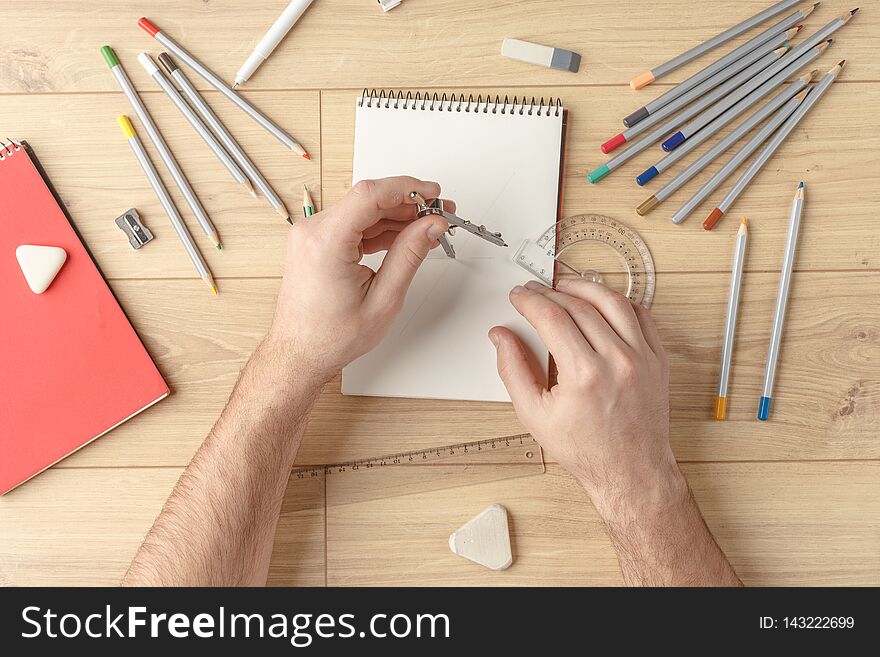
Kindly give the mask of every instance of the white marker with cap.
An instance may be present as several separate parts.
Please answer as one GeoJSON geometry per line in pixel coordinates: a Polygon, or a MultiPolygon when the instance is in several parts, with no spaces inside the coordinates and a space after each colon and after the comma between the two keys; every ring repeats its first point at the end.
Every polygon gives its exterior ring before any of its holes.
{"type": "Polygon", "coordinates": [[[290,3],[257,44],[252,52],[235,76],[234,87],[244,84],[270,55],[307,9],[312,4],[313,0],[292,0],[290,3]]]}

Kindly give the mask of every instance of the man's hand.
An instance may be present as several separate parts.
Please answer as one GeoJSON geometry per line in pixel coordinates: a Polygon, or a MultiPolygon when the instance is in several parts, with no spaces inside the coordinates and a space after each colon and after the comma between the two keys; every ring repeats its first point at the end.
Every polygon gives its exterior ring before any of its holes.
{"type": "Polygon", "coordinates": [[[396,177],[358,182],[336,205],[294,225],[289,231],[285,269],[274,321],[267,340],[295,357],[300,367],[305,363],[323,384],[341,368],[376,346],[387,332],[402,307],[409,286],[419,266],[449,225],[440,216],[432,216],[416,219],[416,207],[409,194],[414,191],[429,199],[437,198],[441,192],[439,184],[408,177],[396,177]],[[382,265],[376,272],[360,263],[362,255],[388,250],[382,265]]]}
{"type": "Polygon", "coordinates": [[[655,325],[648,311],[600,284],[577,279],[562,279],[554,290],[532,281],[510,293],[512,306],[534,326],[557,364],[557,384],[547,390],[538,374],[538,363],[509,329],[494,326],[489,335],[497,349],[498,369],[521,421],[543,447],[581,482],[608,527],[627,584],[738,585],[738,579],[706,526],[674,458],[669,442],[668,362],[655,325]]]}

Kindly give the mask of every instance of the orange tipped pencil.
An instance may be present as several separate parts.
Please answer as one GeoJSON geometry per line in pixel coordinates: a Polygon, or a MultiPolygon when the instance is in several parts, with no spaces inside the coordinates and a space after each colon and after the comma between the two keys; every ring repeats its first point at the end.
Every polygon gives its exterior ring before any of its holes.
{"type": "Polygon", "coordinates": [[[721,363],[718,390],[715,401],[714,418],[719,421],[724,420],[726,416],[727,404],[727,395],[734,342],[734,338],[747,244],[748,232],[748,220],[744,217],[737,233],[736,238],[727,309],[727,314],[722,345],[721,363]]]}
{"type": "Polygon", "coordinates": [[[715,48],[731,40],[762,23],[802,2],[804,0],[781,0],[763,11],[749,18],[657,67],[645,72],[631,80],[630,85],[632,89],[637,90],[648,85],[715,48]]]}

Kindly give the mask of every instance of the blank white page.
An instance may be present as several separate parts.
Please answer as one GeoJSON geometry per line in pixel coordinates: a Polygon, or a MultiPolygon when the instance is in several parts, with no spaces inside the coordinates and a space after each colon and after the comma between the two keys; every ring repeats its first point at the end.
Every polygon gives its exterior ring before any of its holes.
{"type": "MultiPolygon", "coordinates": [[[[513,262],[513,254],[525,238],[533,239],[557,220],[563,129],[563,110],[517,106],[491,112],[492,105],[456,110],[458,100],[431,108],[400,102],[397,109],[373,98],[370,106],[357,99],[353,181],[405,174],[440,183],[443,197],[457,202],[456,215],[501,234],[509,247],[501,248],[459,229],[450,239],[458,257],[450,260],[439,247],[433,250],[415,277],[401,313],[381,345],[343,370],[342,394],[465,400],[510,401],[497,373],[495,349],[486,335],[495,324],[509,327],[523,339],[545,371],[549,356],[534,330],[509,304],[509,289],[529,279],[528,273],[513,262]]],[[[363,262],[376,270],[385,253],[366,257],[363,262]]]]}

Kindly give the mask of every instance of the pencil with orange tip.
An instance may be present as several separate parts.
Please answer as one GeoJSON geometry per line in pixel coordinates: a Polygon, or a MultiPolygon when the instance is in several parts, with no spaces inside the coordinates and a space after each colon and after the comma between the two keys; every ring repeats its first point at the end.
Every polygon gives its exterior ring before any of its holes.
{"type": "Polygon", "coordinates": [[[734,343],[734,339],[747,244],[748,232],[748,221],[744,216],[736,236],[726,318],[722,346],[721,362],[717,395],[715,400],[714,415],[715,419],[719,421],[724,420],[726,416],[728,387],[734,343]]]}
{"type": "Polygon", "coordinates": [[[642,88],[665,76],[713,49],[731,40],[777,15],[801,3],[804,0],[781,0],[770,7],[687,51],[631,80],[630,85],[632,89],[637,90],[642,88]]]}
{"type": "Polygon", "coordinates": [[[712,211],[703,224],[704,229],[711,230],[723,217],[739,196],[812,107],[816,104],[827,91],[839,74],[845,64],[846,60],[842,60],[830,69],[826,74],[807,95],[805,99],[767,143],[756,159],[751,163],[721,202],[712,211]]]}

